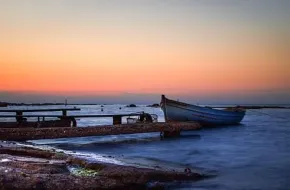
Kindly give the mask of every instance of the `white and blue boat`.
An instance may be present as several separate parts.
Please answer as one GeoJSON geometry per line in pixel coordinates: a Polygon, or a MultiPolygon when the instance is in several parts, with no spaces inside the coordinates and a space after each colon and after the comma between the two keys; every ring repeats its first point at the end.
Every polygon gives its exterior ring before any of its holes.
{"type": "Polygon", "coordinates": [[[215,109],[208,107],[203,107],[189,104],[173,100],[168,99],[162,94],[161,103],[161,107],[164,113],[166,122],[175,121],[193,121],[198,122],[205,126],[226,125],[232,125],[240,123],[244,117],[246,112],[244,109],[237,107],[233,107],[221,110],[222,109],[215,109]]]}

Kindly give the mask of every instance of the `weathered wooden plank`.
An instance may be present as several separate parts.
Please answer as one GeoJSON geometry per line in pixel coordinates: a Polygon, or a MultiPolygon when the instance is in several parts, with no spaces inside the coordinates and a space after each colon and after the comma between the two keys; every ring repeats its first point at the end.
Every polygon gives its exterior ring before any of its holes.
{"type": "MultiPolygon", "coordinates": [[[[84,118],[88,118],[92,117],[93,119],[93,117],[97,118],[108,117],[112,117],[117,116],[124,117],[135,116],[139,116],[142,114],[114,114],[116,115],[110,114],[106,114],[102,115],[68,115],[64,117],[84,118]]],[[[26,118],[37,117],[53,117],[57,118],[59,117],[63,117],[63,115],[47,115],[41,114],[39,115],[0,115],[0,118],[13,118],[19,116],[26,118]]]]}
{"type": "Polygon", "coordinates": [[[111,114],[95,115],[69,115],[69,117],[82,118],[97,117],[112,117],[116,116],[123,117],[135,116],[139,116],[143,114],[144,113],[134,113],[130,114],[111,114]]]}
{"type": "Polygon", "coordinates": [[[174,131],[195,130],[200,129],[201,125],[197,123],[193,122],[190,123],[180,122],[172,123],[147,123],[129,124],[104,126],[84,127],[80,127],[70,128],[66,127],[52,128],[13,128],[15,129],[4,128],[0,129],[0,140],[11,140],[20,141],[42,139],[65,138],[75,137],[94,136],[116,135],[125,134],[145,133],[156,132],[174,131]]]}
{"type": "Polygon", "coordinates": [[[50,120],[38,122],[28,121],[17,123],[19,122],[0,122],[0,128],[36,128],[53,127],[61,126],[66,127],[71,127],[72,123],[72,121],[68,119],[64,119],[60,120],[50,120]]]}
{"type": "Polygon", "coordinates": [[[82,109],[78,108],[59,108],[55,109],[0,109],[0,112],[43,112],[58,111],[79,111],[82,109]]]}

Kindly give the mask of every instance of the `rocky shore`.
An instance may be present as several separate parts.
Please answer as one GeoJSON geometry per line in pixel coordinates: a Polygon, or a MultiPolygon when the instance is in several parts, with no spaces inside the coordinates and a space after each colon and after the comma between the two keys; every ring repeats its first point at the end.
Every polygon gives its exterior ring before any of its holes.
{"type": "Polygon", "coordinates": [[[131,166],[126,166],[86,160],[86,159],[51,150],[42,150],[37,148],[21,146],[12,142],[0,141],[0,190],[13,189],[44,189],[51,190],[64,189],[69,190],[84,189],[164,189],[166,182],[179,181],[194,181],[203,179],[209,176],[190,171],[190,168],[186,168],[184,172],[156,169],[142,168],[131,166]]]}

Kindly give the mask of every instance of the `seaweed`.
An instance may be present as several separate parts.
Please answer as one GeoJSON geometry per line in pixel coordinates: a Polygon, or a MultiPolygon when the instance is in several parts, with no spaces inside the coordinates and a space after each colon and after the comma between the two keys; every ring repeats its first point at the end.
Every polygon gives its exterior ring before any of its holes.
{"type": "Polygon", "coordinates": [[[71,173],[76,176],[87,177],[96,177],[99,173],[100,172],[95,170],[83,168],[78,167],[80,168],[75,168],[71,169],[71,173]]]}

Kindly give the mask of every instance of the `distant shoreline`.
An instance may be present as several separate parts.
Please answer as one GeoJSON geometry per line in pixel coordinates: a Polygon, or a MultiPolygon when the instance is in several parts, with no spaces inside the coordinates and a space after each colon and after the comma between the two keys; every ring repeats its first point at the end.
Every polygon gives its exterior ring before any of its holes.
{"type": "MultiPolygon", "coordinates": [[[[93,103],[75,103],[71,104],[59,103],[5,103],[7,102],[3,103],[3,106],[1,106],[1,104],[0,103],[0,107],[4,107],[11,106],[68,106],[85,105],[115,105],[113,104],[109,104],[93,103]]],[[[149,104],[151,105],[147,105],[147,107],[159,107],[159,104],[149,104]]],[[[126,107],[130,107],[129,105],[136,105],[134,104],[130,104],[126,107]]]]}
{"type": "Polygon", "coordinates": [[[64,106],[69,105],[109,105],[107,104],[88,103],[76,103],[72,104],[58,103],[7,103],[8,106],[52,106],[57,105],[55,106],[60,105],[64,106]]]}
{"type": "MultiPolygon", "coordinates": [[[[232,105],[236,105],[241,108],[248,109],[290,109],[290,105],[288,104],[264,104],[266,105],[260,104],[233,104],[226,106],[228,105],[223,104],[222,106],[212,106],[208,105],[207,107],[216,108],[224,108],[235,107],[232,105]]],[[[68,104],[62,103],[16,103],[0,102],[0,107],[17,106],[67,106],[86,105],[113,105],[115,104],[110,104],[92,103],[72,103],[68,104]]],[[[146,106],[149,107],[159,107],[158,104],[150,104],[146,106]]]]}

